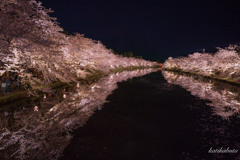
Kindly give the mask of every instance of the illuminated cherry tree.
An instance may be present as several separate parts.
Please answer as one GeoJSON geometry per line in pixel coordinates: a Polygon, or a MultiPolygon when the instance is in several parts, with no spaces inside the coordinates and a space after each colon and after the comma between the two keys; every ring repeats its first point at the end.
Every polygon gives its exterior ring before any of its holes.
{"type": "Polygon", "coordinates": [[[0,58],[4,65],[0,71],[0,75],[7,71],[17,72],[21,78],[21,81],[26,84],[30,84],[33,88],[41,84],[51,83],[58,80],[66,82],[76,81],[77,78],[84,78],[89,74],[97,70],[107,73],[112,69],[121,67],[138,66],[152,66],[154,63],[140,59],[128,58],[113,54],[112,50],[106,48],[101,42],[86,38],[80,34],[70,35],[70,36],[63,34],[63,30],[57,23],[54,18],[50,17],[49,14],[52,11],[43,7],[41,3],[34,0],[0,0],[0,58]],[[32,73],[27,72],[29,68],[33,68],[42,74],[42,78],[33,77],[32,73]]]}
{"type": "Polygon", "coordinates": [[[195,53],[188,55],[188,57],[175,58],[171,58],[171,57],[167,60],[165,62],[163,66],[166,69],[182,71],[198,74],[206,76],[211,76],[221,78],[225,78],[232,79],[236,81],[240,81],[240,57],[239,46],[235,45],[230,45],[229,47],[223,48],[218,48],[218,50],[215,54],[207,53],[195,53]]]}

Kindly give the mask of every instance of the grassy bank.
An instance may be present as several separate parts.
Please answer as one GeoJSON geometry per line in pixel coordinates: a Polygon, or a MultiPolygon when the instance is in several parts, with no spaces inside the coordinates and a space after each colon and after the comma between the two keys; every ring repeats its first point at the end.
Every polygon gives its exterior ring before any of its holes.
{"type": "Polygon", "coordinates": [[[208,76],[202,75],[196,72],[187,72],[180,69],[172,68],[174,69],[168,68],[164,68],[164,70],[178,73],[188,75],[195,76],[199,76],[209,79],[213,79],[217,81],[223,82],[235,85],[240,85],[240,82],[238,81],[234,81],[233,79],[227,78],[222,78],[214,76],[208,76]]]}
{"type": "MultiPolygon", "coordinates": [[[[28,91],[24,90],[13,93],[8,95],[2,96],[0,98],[0,106],[1,104],[0,110],[4,109],[3,108],[3,105],[5,105],[9,103],[14,103],[18,104],[17,101],[21,102],[23,100],[36,101],[43,97],[44,95],[44,93],[39,90],[46,88],[50,88],[54,90],[59,90],[64,88],[65,87],[70,87],[76,85],[76,82],[67,83],[65,82],[57,82],[44,86],[42,86],[35,90],[38,93],[37,96],[28,97],[28,91]]],[[[77,79],[80,84],[83,85],[89,85],[110,74],[126,71],[131,71],[145,69],[156,68],[160,67],[157,65],[155,66],[141,66],[123,67],[115,68],[109,71],[109,73],[105,73],[101,71],[97,70],[92,71],[89,75],[87,75],[85,79],[81,78],[77,79]]]]}

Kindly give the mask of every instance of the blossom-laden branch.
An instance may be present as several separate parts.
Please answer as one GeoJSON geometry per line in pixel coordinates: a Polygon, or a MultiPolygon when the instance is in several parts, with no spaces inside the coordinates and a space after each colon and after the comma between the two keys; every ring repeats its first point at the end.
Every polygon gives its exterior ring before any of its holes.
{"type": "Polygon", "coordinates": [[[236,45],[230,45],[230,46],[223,49],[218,47],[218,51],[214,54],[208,53],[198,53],[198,52],[191,54],[188,55],[188,57],[173,58],[171,57],[163,63],[163,68],[172,70],[181,71],[197,74],[210,77],[229,79],[233,80],[237,82],[240,81],[240,52],[240,47],[236,45]]]}
{"type": "Polygon", "coordinates": [[[154,63],[140,59],[122,57],[114,54],[112,50],[106,48],[101,42],[92,40],[79,34],[71,35],[65,35],[62,29],[55,20],[56,19],[49,16],[50,10],[43,7],[41,3],[34,0],[2,0],[0,3],[0,59],[3,64],[0,74],[2,74],[7,71],[17,72],[21,78],[22,84],[28,84],[35,88],[38,85],[48,84],[57,81],[69,82],[76,81],[77,78],[83,78],[95,70],[99,70],[106,73],[113,68],[133,66],[152,66],[154,63]],[[42,77],[40,78],[33,77],[28,71],[29,68],[33,68],[41,73],[42,77]]]}

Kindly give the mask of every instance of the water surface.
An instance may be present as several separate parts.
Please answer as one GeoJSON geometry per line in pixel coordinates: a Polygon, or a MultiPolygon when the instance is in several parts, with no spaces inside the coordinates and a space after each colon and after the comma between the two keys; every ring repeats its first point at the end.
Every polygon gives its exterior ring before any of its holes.
{"type": "Polygon", "coordinates": [[[137,159],[160,159],[171,160],[182,159],[186,160],[217,159],[240,159],[239,153],[231,154],[214,154],[208,153],[210,148],[217,149],[221,148],[240,149],[240,126],[239,111],[240,101],[239,97],[240,91],[239,87],[202,78],[176,74],[172,72],[153,72],[153,70],[141,70],[143,71],[124,72],[108,76],[93,84],[84,86],[75,86],[55,92],[53,96],[47,96],[39,102],[32,104],[24,104],[1,112],[0,155],[1,159],[16,159],[20,158],[27,159],[56,159],[67,160],[82,159],[86,160],[91,159],[137,159]]]}
{"type": "Polygon", "coordinates": [[[240,127],[238,99],[239,87],[207,80],[190,76],[178,75],[171,72],[159,72],[148,75],[125,82],[121,82],[118,89],[106,99],[110,102],[105,104],[102,110],[93,115],[84,127],[80,128],[74,132],[74,137],[71,141],[70,145],[64,150],[62,160],[67,159],[135,159],[157,159],[174,160],[178,159],[191,160],[195,159],[199,160],[206,159],[239,159],[239,153],[233,154],[212,154],[208,153],[210,148],[217,149],[221,148],[240,149],[240,127]]]}
{"type": "Polygon", "coordinates": [[[90,85],[79,85],[70,86],[61,90],[51,91],[44,96],[39,102],[32,102],[26,101],[19,104],[3,106],[1,107],[6,109],[0,113],[1,127],[0,134],[0,159],[57,159],[61,155],[63,150],[69,143],[69,141],[72,137],[71,131],[84,125],[87,121],[94,113],[97,110],[101,110],[107,98],[117,87],[117,82],[125,81],[130,78],[141,76],[153,72],[152,68],[144,70],[138,70],[129,72],[125,71],[107,76],[101,79],[97,82],[90,85]]]}

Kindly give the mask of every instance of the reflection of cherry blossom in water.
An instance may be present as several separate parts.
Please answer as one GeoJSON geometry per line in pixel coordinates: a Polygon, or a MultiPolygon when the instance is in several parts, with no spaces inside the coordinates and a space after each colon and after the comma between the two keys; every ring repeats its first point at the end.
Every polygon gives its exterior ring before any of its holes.
{"type": "Polygon", "coordinates": [[[212,106],[215,114],[221,116],[222,118],[226,118],[230,117],[234,115],[238,115],[240,110],[240,88],[229,84],[220,83],[218,82],[214,82],[210,80],[203,79],[201,80],[197,77],[183,75],[172,72],[166,71],[162,71],[162,73],[166,80],[170,83],[178,85],[184,88],[188,91],[193,95],[205,100],[211,101],[207,104],[211,106],[212,106]]]}
{"type": "Polygon", "coordinates": [[[16,159],[57,159],[61,154],[63,150],[68,144],[71,137],[70,132],[75,129],[84,125],[89,118],[97,109],[101,109],[102,105],[106,102],[106,98],[117,88],[117,83],[131,78],[145,75],[154,71],[152,68],[147,70],[138,70],[129,72],[125,71],[120,73],[113,74],[100,80],[96,83],[89,85],[82,86],[77,84],[74,91],[64,91],[64,93],[57,95],[53,98],[44,96],[42,100],[36,105],[32,105],[32,108],[25,108],[22,106],[24,109],[13,112],[12,116],[4,116],[4,113],[0,113],[1,117],[0,148],[0,155],[1,159],[6,159],[10,157],[16,159]]]}

